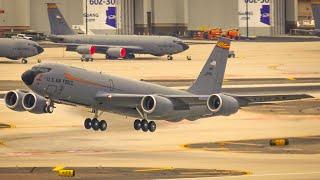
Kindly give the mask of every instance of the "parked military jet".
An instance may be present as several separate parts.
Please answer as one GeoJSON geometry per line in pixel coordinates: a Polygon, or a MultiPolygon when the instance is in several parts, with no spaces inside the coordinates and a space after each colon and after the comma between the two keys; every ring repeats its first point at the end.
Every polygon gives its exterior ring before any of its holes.
{"type": "Polygon", "coordinates": [[[36,42],[29,40],[22,39],[4,38],[0,38],[0,57],[4,57],[13,60],[17,60],[22,58],[22,63],[27,63],[27,59],[26,58],[30,57],[35,56],[42,53],[44,50],[43,48],[39,46],[36,42]]]}
{"type": "Polygon", "coordinates": [[[188,50],[189,46],[179,39],[174,37],[164,36],[121,35],[79,35],[74,32],[67,23],[64,18],[60,11],[55,3],[48,3],[48,13],[50,24],[51,30],[51,34],[49,37],[53,42],[65,45],[67,46],[67,51],[73,51],[77,52],[82,55],[81,61],[87,60],[85,61],[93,60],[92,55],[96,53],[105,54],[107,59],[116,59],[120,58],[127,59],[131,59],[135,58],[135,54],[150,54],[156,56],[161,56],[168,55],[167,57],[168,61],[173,59],[172,55],[188,50]]]}
{"type": "Polygon", "coordinates": [[[137,118],[134,122],[134,129],[153,132],[156,130],[156,123],[152,120],[165,120],[175,122],[185,119],[190,120],[196,120],[204,117],[221,116],[226,116],[231,115],[237,112],[241,106],[247,106],[249,103],[298,99],[312,97],[307,95],[287,95],[243,96],[228,94],[223,93],[221,89],[228,57],[230,45],[230,39],[221,38],[218,42],[203,68],[199,76],[192,86],[186,91],[179,90],[153,84],[95,72],[59,64],[41,64],[37,65],[23,73],[21,77],[23,81],[33,92],[15,91],[10,91],[5,96],[5,102],[7,107],[16,111],[27,111],[38,114],[45,113],[52,113],[54,109],[54,103],[59,103],[84,106],[92,109],[95,114],[93,119],[87,118],[84,122],[84,128],[104,131],[108,128],[105,120],[98,121],[99,111],[103,112],[106,111],[137,118]]]}

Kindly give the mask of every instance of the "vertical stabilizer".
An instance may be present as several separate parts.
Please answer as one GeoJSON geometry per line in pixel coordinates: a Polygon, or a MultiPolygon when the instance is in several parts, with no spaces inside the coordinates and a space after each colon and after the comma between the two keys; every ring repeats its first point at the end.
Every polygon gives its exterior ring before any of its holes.
{"type": "Polygon", "coordinates": [[[200,74],[194,83],[189,89],[188,91],[194,94],[203,95],[207,95],[211,94],[220,93],[221,92],[226,66],[230,48],[231,40],[226,38],[219,38],[219,39],[216,45],[208,59],[202,70],[200,74]]]}
{"type": "Polygon", "coordinates": [[[56,35],[72,35],[76,34],[70,27],[67,23],[65,19],[58,8],[56,4],[57,3],[47,3],[48,13],[49,20],[50,24],[51,34],[56,35]]]}

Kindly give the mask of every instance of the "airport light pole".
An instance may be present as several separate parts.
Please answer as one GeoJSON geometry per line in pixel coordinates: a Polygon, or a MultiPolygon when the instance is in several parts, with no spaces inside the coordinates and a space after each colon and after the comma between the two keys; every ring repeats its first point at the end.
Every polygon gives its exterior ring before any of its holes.
{"type": "Polygon", "coordinates": [[[249,4],[248,0],[246,2],[246,34],[248,40],[249,38],[249,11],[248,2],[249,4]]]}
{"type": "Polygon", "coordinates": [[[88,0],[86,0],[85,11],[86,27],[86,34],[88,34],[88,0]]]}

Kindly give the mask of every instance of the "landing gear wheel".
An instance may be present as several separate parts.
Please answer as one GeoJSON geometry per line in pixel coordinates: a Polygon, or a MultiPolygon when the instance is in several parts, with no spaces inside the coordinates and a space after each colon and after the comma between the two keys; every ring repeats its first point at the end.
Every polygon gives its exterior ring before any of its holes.
{"type": "Polygon", "coordinates": [[[144,119],[144,120],[141,121],[141,127],[142,131],[147,132],[149,130],[148,127],[148,121],[144,119]]]}
{"type": "Polygon", "coordinates": [[[140,120],[138,119],[137,118],[134,122],[134,129],[136,130],[140,130],[142,128],[142,124],[140,120]]]}
{"type": "Polygon", "coordinates": [[[23,58],[22,61],[23,64],[27,64],[28,60],[27,62],[27,59],[23,58]]]}
{"type": "Polygon", "coordinates": [[[192,60],[191,56],[187,56],[187,59],[188,61],[192,60]]]}
{"type": "Polygon", "coordinates": [[[87,129],[91,129],[92,126],[92,122],[90,118],[87,118],[84,122],[84,127],[87,129]]]}
{"type": "Polygon", "coordinates": [[[167,58],[167,60],[173,60],[173,59],[172,55],[168,55],[167,58]]]}
{"type": "Polygon", "coordinates": [[[46,112],[51,114],[51,112],[52,114],[54,110],[54,106],[52,105],[50,105],[46,107],[46,112]]]}
{"type": "Polygon", "coordinates": [[[92,121],[92,126],[93,130],[98,131],[99,129],[99,122],[95,117],[92,121]]]}
{"type": "Polygon", "coordinates": [[[132,53],[129,53],[126,58],[129,59],[134,59],[135,57],[136,56],[132,53]]]}
{"type": "Polygon", "coordinates": [[[156,123],[154,121],[150,121],[148,124],[148,128],[150,132],[155,132],[156,128],[156,123]]]}
{"type": "Polygon", "coordinates": [[[107,122],[103,120],[102,119],[99,123],[99,129],[102,131],[106,131],[107,129],[107,122]]]}

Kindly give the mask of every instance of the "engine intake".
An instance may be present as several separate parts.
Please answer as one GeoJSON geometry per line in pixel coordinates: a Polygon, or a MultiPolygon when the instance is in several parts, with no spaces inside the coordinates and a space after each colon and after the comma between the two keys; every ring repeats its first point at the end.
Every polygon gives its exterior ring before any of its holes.
{"type": "Polygon", "coordinates": [[[8,91],[10,92],[6,93],[5,98],[4,96],[6,106],[10,109],[16,111],[25,111],[25,109],[24,109],[22,104],[22,100],[26,93],[19,91],[8,91]]]}
{"type": "Polygon", "coordinates": [[[214,113],[219,115],[223,115],[227,116],[236,113],[239,109],[239,105],[238,101],[234,98],[233,97],[222,94],[214,94],[210,96],[207,101],[207,106],[210,111],[214,113]]]}
{"type": "Polygon", "coordinates": [[[30,93],[29,93],[25,95],[22,100],[22,104],[24,109],[32,113],[39,114],[48,113],[46,112],[47,102],[46,104],[47,100],[45,98],[36,94],[30,93]]]}
{"type": "Polygon", "coordinates": [[[168,99],[164,97],[156,95],[150,95],[143,97],[141,101],[141,107],[144,112],[153,116],[162,116],[166,115],[172,111],[173,111],[173,102],[168,99]]]}

